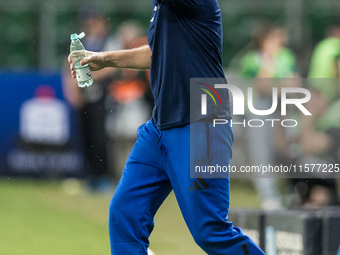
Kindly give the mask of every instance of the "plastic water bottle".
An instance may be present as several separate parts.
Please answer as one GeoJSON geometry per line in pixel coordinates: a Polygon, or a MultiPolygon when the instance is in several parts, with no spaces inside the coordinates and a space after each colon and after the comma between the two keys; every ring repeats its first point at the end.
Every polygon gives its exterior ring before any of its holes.
{"type": "Polygon", "coordinates": [[[85,49],[83,45],[80,40],[81,39],[85,36],[85,32],[83,32],[79,34],[79,35],[75,33],[70,35],[71,41],[70,49],[72,60],[74,63],[74,70],[75,68],[77,82],[79,87],[87,87],[92,85],[93,81],[89,66],[88,64],[84,65],[80,65],[80,61],[86,57],[85,49]]]}

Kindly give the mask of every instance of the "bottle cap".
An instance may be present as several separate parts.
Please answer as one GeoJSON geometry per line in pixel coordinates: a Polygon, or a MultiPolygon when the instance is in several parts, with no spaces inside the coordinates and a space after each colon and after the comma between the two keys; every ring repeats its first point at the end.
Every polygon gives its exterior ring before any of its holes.
{"type": "Polygon", "coordinates": [[[81,39],[86,35],[84,34],[86,33],[82,32],[78,35],[75,33],[74,33],[70,35],[70,39],[73,40],[81,39]]]}

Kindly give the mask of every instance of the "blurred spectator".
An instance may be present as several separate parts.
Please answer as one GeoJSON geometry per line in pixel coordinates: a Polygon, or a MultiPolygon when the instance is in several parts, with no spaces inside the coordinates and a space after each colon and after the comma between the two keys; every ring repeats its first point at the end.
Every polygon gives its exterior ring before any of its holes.
{"type": "MultiPolygon", "coordinates": [[[[309,74],[309,78],[340,78],[340,21],[329,28],[326,34],[327,37],[318,44],[315,48],[312,56],[309,74]]],[[[323,94],[332,99],[337,95],[338,95],[336,87],[323,87],[316,89],[324,90],[323,94]]]]}
{"type": "MultiPolygon", "coordinates": [[[[255,28],[252,40],[252,45],[253,49],[245,54],[241,61],[241,76],[245,78],[290,78],[296,76],[296,60],[293,52],[284,46],[287,40],[287,36],[284,29],[269,22],[263,22],[255,28]]],[[[267,94],[271,95],[272,91],[272,87],[258,87],[257,90],[260,94],[267,94]]]]}
{"type": "MultiPolygon", "coordinates": [[[[93,73],[94,84],[92,86],[80,89],[77,85],[75,80],[70,76],[68,71],[65,68],[64,83],[64,87],[65,95],[69,102],[79,111],[81,132],[85,148],[85,153],[86,161],[89,167],[88,171],[90,175],[89,180],[89,187],[93,190],[106,191],[111,189],[111,183],[109,177],[109,171],[113,169],[114,177],[119,179],[125,160],[135,141],[137,127],[146,121],[150,117],[151,113],[150,101],[144,99],[147,98],[149,89],[147,72],[143,71],[118,69],[106,69],[93,73]]],[[[82,15],[84,27],[86,35],[82,41],[86,49],[92,51],[106,51],[132,48],[147,44],[146,38],[142,37],[142,28],[137,22],[131,21],[127,21],[118,27],[117,32],[114,36],[109,33],[110,29],[108,21],[102,16],[95,13],[89,12],[82,15]]]]}
{"type": "MultiPolygon", "coordinates": [[[[106,111],[105,104],[107,97],[107,87],[113,79],[114,70],[108,69],[93,73],[94,84],[92,86],[80,89],[77,84],[75,79],[70,76],[68,68],[65,68],[63,78],[63,90],[66,98],[73,107],[78,110],[79,118],[79,129],[84,147],[86,169],[88,174],[88,188],[92,191],[108,192],[113,190],[113,186],[109,176],[108,154],[107,147],[107,137],[105,128],[106,116],[106,111]]],[[[91,10],[86,10],[80,13],[83,29],[87,35],[82,41],[86,49],[90,51],[105,51],[121,49],[121,44],[118,38],[114,36],[110,33],[110,25],[107,19],[103,16],[91,10]]]]}
{"type": "MultiPolygon", "coordinates": [[[[301,142],[303,149],[303,155],[300,160],[300,163],[317,163],[336,164],[340,163],[340,117],[339,113],[340,109],[340,96],[339,92],[340,88],[340,21],[329,28],[326,34],[328,36],[316,46],[312,56],[310,69],[308,86],[312,93],[312,97],[307,107],[311,108],[312,116],[303,116],[303,128],[301,134],[301,142]]],[[[339,203],[339,198],[340,186],[339,179],[325,178],[315,178],[304,180],[296,180],[295,185],[301,197],[300,204],[310,204],[316,206],[321,206],[339,203]]]]}
{"type": "MultiPolygon", "coordinates": [[[[108,115],[107,128],[111,142],[109,151],[113,162],[114,171],[119,179],[126,160],[137,138],[136,133],[137,128],[147,121],[151,116],[153,100],[149,86],[149,72],[126,69],[118,69],[115,73],[114,78],[109,86],[110,104],[108,107],[110,111],[108,115]]],[[[144,45],[148,44],[146,37],[140,37],[143,31],[140,25],[133,21],[126,21],[118,28],[117,35],[122,45],[123,49],[135,48],[144,45]]]]}
{"type": "MultiPolygon", "coordinates": [[[[246,78],[265,78],[267,79],[257,79],[253,81],[254,88],[253,99],[255,108],[260,110],[270,109],[272,105],[272,87],[292,86],[292,84],[276,84],[273,79],[268,78],[290,78],[299,77],[296,73],[296,68],[295,57],[292,51],[284,47],[287,39],[286,33],[284,29],[269,22],[263,22],[257,26],[254,31],[252,44],[253,49],[245,54],[241,60],[241,77],[246,78]]],[[[287,137],[282,126],[273,128],[269,125],[265,125],[260,128],[247,127],[248,143],[248,148],[251,165],[259,166],[263,164],[269,164],[274,165],[275,161],[275,148],[278,153],[281,153],[287,149],[287,137]]],[[[256,178],[254,182],[262,200],[262,206],[266,209],[276,209],[281,207],[281,201],[275,180],[271,178],[256,178]]],[[[265,121],[265,119],[281,119],[273,113],[271,116],[257,116],[247,113],[247,117],[251,119],[255,118],[265,121]]]]}
{"type": "MultiPolygon", "coordinates": [[[[339,115],[340,105],[340,101],[336,100],[330,104],[327,102],[319,91],[311,89],[312,98],[306,105],[312,114],[312,116],[302,116],[302,126],[301,135],[302,155],[297,163],[300,165],[309,164],[339,164],[340,140],[340,119],[339,115]]],[[[294,180],[295,190],[301,199],[294,202],[298,205],[324,206],[336,203],[336,187],[335,179],[329,178],[330,176],[325,173],[318,174],[317,170],[316,173],[311,173],[312,179],[298,179],[294,180]]],[[[322,82],[325,85],[331,85],[321,81],[323,80],[318,78],[318,82],[322,82]]],[[[313,84],[315,82],[311,80],[313,84]]]]}

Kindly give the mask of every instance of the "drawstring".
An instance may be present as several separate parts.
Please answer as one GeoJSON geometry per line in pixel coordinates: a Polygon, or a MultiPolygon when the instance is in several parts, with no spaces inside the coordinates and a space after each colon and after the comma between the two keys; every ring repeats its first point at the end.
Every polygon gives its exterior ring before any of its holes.
{"type": "Polygon", "coordinates": [[[162,155],[162,142],[160,140],[162,135],[162,132],[160,131],[158,132],[160,133],[158,139],[157,140],[157,144],[156,142],[157,146],[160,141],[160,150],[160,151],[162,155]]]}

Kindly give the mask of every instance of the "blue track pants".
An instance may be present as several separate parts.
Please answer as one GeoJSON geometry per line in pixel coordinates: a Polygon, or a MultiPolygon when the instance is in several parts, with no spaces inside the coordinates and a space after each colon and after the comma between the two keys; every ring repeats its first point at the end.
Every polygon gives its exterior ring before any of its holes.
{"type": "Polygon", "coordinates": [[[202,141],[202,154],[207,154],[204,143],[208,143],[213,152],[217,147],[229,163],[231,155],[231,150],[233,135],[231,127],[226,124],[221,135],[225,138],[222,142],[217,139],[213,140],[206,136],[212,136],[217,135],[211,125],[201,122],[194,123],[183,127],[160,131],[155,126],[151,120],[137,129],[138,139],[128,158],[118,185],[110,204],[109,217],[109,229],[111,248],[111,254],[118,255],[128,255],[147,254],[148,240],[154,225],[153,221],[155,213],[168,195],[173,190],[185,221],[195,241],[207,254],[250,255],[264,254],[253,241],[243,234],[239,228],[233,226],[227,219],[230,199],[230,182],[229,178],[194,179],[190,178],[190,125],[196,125],[197,130],[202,130],[202,134],[197,141],[202,141]]]}

